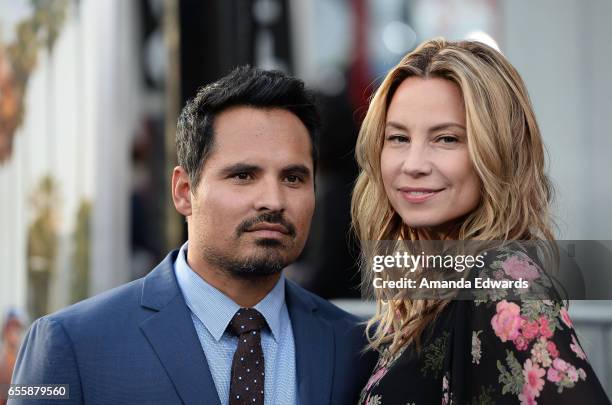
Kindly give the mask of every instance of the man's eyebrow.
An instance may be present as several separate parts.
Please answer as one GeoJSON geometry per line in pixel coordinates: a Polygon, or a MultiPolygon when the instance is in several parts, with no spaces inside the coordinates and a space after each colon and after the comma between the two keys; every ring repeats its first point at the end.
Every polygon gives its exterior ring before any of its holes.
{"type": "Polygon", "coordinates": [[[251,164],[245,163],[236,163],[228,166],[223,167],[220,171],[221,175],[224,176],[232,175],[237,173],[248,172],[258,172],[262,170],[259,166],[251,164]]]}
{"type": "Polygon", "coordinates": [[[284,168],[283,167],[282,173],[285,174],[299,174],[305,177],[310,177],[311,173],[310,169],[306,166],[301,164],[293,164],[295,165],[290,165],[284,168]]]}

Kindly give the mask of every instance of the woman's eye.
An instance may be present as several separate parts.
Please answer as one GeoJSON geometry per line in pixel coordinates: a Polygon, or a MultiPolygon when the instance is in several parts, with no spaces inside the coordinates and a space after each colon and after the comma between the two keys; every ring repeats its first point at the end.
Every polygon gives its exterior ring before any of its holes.
{"type": "Polygon", "coordinates": [[[452,136],[441,136],[437,138],[437,142],[438,141],[444,144],[448,144],[457,143],[458,141],[458,139],[456,137],[452,136]]]}
{"type": "Polygon", "coordinates": [[[387,140],[394,143],[405,143],[409,142],[409,138],[407,136],[403,135],[389,135],[388,137],[387,135],[387,140]]]}

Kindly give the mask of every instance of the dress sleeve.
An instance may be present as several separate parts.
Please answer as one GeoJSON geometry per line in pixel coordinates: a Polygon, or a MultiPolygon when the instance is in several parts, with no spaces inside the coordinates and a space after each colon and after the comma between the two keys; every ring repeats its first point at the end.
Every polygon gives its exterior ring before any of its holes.
{"type": "Polygon", "coordinates": [[[497,302],[479,303],[472,302],[470,352],[466,368],[470,389],[466,390],[466,397],[471,399],[470,403],[566,404],[586,403],[591,404],[611,404],[606,395],[580,344],[565,306],[562,302],[546,300],[514,301],[501,300],[497,302]],[[492,402],[486,402],[488,396],[492,402]]]}

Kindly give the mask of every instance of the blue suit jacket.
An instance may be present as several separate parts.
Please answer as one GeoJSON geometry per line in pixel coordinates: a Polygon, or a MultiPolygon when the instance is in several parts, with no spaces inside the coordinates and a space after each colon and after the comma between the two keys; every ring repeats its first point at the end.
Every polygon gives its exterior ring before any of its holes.
{"type": "MultiPolygon", "coordinates": [[[[178,251],[173,251],[147,276],[37,320],[29,330],[19,354],[13,377],[13,384],[69,384],[70,401],[12,400],[8,404],[132,404],[139,403],[162,404],[219,404],[217,392],[189,312],[176,280],[173,265],[178,251]]],[[[292,324],[296,349],[296,366],[299,401],[301,405],[318,404],[355,404],[376,360],[372,354],[361,355],[364,345],[363,328],[357,325],[358,319],[287,280],[286,300],[292,324]]]]}

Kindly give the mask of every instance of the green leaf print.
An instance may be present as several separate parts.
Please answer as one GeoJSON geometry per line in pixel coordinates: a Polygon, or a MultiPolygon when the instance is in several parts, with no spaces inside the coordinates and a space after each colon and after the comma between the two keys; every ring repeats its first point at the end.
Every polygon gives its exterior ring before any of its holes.
{"type": "Polygon", "coordinates": [[[502,394],[505,394],[509,392],[515,395],[520,395],[524,383],[524,379],[521,366],[513,352],[506,350],[507,355],[506,360],[510,370],[508,370],[498,359],[497,363],[497,367],[501,374],[500,375],[498,381],[503,385],[502,394]]]}
{"type": "Polygon", "coordinates": [[[423,356],[424,366],[421,370],[422,376],[427,377],[430,373],[434,378],[439,378],[443,367],[443,363],[446,352],[446,350],[449,334],[448,332],[444,332],[441,336],[437,337],[433,342],[424,347],[423,352],[423,356]]]}

